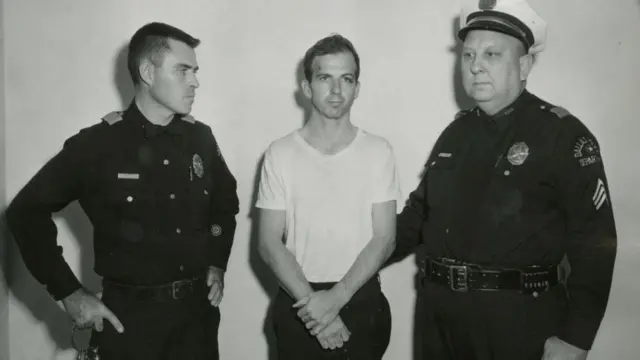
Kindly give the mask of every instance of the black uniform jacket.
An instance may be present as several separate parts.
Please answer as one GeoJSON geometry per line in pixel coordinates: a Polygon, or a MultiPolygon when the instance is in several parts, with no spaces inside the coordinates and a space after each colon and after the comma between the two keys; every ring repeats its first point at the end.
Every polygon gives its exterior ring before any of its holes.
{"type": "Polygon", "coordinates": [[[583,349],[591,347],[607,305],[617,249],[617,238],[610,194],[598,142],[581,121],[562,108],[551,105],[525,90],[513,104],[494,116],[489,116],[477,108],[461,112],[439,137],[429,157],[422,180],[409,199],[398,219],[397,246],[393,258],[401,259],[422,243],[425,255],[432,257],[447,257],[491,267],[517,268],[560,264],[565,254],[572,270],[568,279],[569,309],[560,338],[583,349]]]}
{"type": "Polygon", "coordinates": [[[236,189],[236,181],[226,165],[210,127],[188,116],[175,116],[167,126],[161,127],[148,122],[133,101],[125,112],[114,112],[104,117],[100,123],[83,129],[66,141],[61,151],[48,161],[15,197],[6,211],[7,223],[28,268],[37,281],[45,285],[55,300],[63,299],[81,286],[63,257],[62,249],[57,242],[57,229],[51,216],[77,199],[93,225],[94,237],[95,271],[105,278],[132,285],[159,284],[206,273],[209,266],[226,269],[233,241],[239,204],[236,189]]]}

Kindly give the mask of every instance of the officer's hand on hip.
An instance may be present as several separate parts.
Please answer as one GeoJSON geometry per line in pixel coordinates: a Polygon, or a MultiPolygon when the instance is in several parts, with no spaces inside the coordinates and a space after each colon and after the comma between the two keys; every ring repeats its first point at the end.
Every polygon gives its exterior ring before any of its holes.
{"type": "Polygon", "coordinates": [[[554,336],[546,340],[542,360],[585,360],[587,357],[587,351],[574,346],[554,336]]]}
{"type": "Polygon", "coordinates": [[[98,296],[88,293],[85,289],[81,288],[76,291],[62,300],[64,306],[66,311],[71,317],[77,327],[83,328],[92,326],[98,331],[102,331],[104,327],[103,320],[105,319],[111,323],[118,333],[124,332],[124,327],[120,321],[111,310],[107,308],[98,296]]]}
{"type": "Polygon", "coordinates": [[[341,348],[349,339],[351,334],[339,316],[337,316],[332,323],[327,326],[324,330],[317,335],[317,338],[324,350],[325,349],[329,349],[333,350],[337,348],[341,348]]]}
{"type": "Polygon", "coordinates": [[[224,283],[224,270],[211,266],[210,266],[208,270],[207,277],[207,284],[210,288],[208,298],[212,305],[218,307],[222,299],[223,295],[224,283]]]}

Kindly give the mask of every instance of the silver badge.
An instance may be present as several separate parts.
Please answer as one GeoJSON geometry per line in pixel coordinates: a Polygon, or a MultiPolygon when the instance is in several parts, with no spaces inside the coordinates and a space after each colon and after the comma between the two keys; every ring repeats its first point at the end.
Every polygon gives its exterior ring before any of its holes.
{"type": "Polygon", "coordinates": [[[203,163],[202,159],[198,154],[194,154],[192,163],[193,169],[193,170],[198,177],[202,178],[204,171],[203,163]]]}
{"type": "Polygon", "coordinates": [[[513,165],[520,165],[524,163],[529,154],[529,149],[525,142],[519,142],[512,145],[508,152],[507,158],[509,162],[513,165]]]}

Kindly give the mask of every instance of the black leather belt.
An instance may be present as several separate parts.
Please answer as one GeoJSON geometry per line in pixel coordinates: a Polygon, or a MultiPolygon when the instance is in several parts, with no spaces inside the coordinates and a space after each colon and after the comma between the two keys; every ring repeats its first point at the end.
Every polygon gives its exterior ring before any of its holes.
{"type": "Polygon", "coordinates": [[[494,291],[507,290],[518,291],[525,294],[539,294],[560,283],[561,270],[560,266],[540,267],[535,266],[522,269],[489,269],[476,265],[445,258],[426,259],[425,265],[422,269],[424,280],[445,286],[456,292],[481,291],[494,291]]]}
{"type": "Polygon", "coordinates": [[[194,278],[175,281],[170,283],[158,285],[141,285],[143,286],[123,284],[105,279],[104,282],[106,292],[108,287],[120,293],[126,293],[139,299],[168,300],[177,300],[186,298],[190,296],[205,295],[208,289],[204,277],[194,277],[194,278]]]}

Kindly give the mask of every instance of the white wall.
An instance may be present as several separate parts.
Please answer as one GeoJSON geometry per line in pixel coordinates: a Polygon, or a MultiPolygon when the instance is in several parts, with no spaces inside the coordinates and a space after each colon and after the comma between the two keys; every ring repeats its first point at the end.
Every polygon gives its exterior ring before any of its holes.
{"type": "MultiPolygon", "coordinates": [[[[303,112],[293,99],[297,87],[296,68],[305,50],[321,37],[337,31],[353,40],[362,58],[362,89],[353,111],[354,123],[388,138],[396,150],[405,197],[417,184],[420,168],[436,138],[458,109],[454,74],[453,29],[459,1],[394,0],[310,1],[289,0],[271,1],[192,0],[182,3],[166,0],[112,1],[36,0],[6,0],[3,20],[6,34],[6,144],[7,196],[11,199],[46,160],[60,149],[62,142],[80,128],[95,123],[104,113],[125,107],[132,92],[119,53],[134,31],[146,22],[157,20],[175,25],[204,40],[198,51],[201,87],[192,114],[213,127],[226,158],[239,183],[239,193],[242,207],[227,279],[220,338],[222,359],[267,359],[267,341],[263,330],[272,280],[249,247],[253,240],[250,215],[256,184],[256,165],[269,142],[302,124],[303,112]]],[[[634,186],[640,180],[636,150],[640,125],[635,116],[640,85],[637,66],[640,62],[640,5],[637,0],[615,0],[616,7],[579,0],[552,1],[532,0],[532,4],[549,23],[549,45],[532,74],[529,90],[576,113],[596,134],[603,148],[618,223],[620,248],[610,306],[590,359],[634,359],[640,350],[637,305],[640,301],[638,228],[634,214],[640,211],[640,198],[634,186]]],[[[66,316],[15,260],[10,305],[10,359],[72,359],[66,316]]],[[[412,258],[383,271],[383,285],[393,310],[393,333],[386,359],[411,359],[414,267],[412,258]]],[[[75,205],[57,217],[66,258],[85,283],[94,288],[98,279],[91,274],[92,256],[90,225],[75,205]]]]}
{"type": "MultiPolygon", "coordinates": [[[[0,85],[0,118],[0,360],[9,360],[9,334],[8,330],[9,312],[8,301],[7,270],[8,269],[7,262],[7,243],[2,218],[2,214],[6,205],[5,160],[5,125],[4,86],[4,27],[0,25],[0,85]]],[[[4,19],[3,8],[3,1],[0,0],[0,19],[4,19]]]]}

